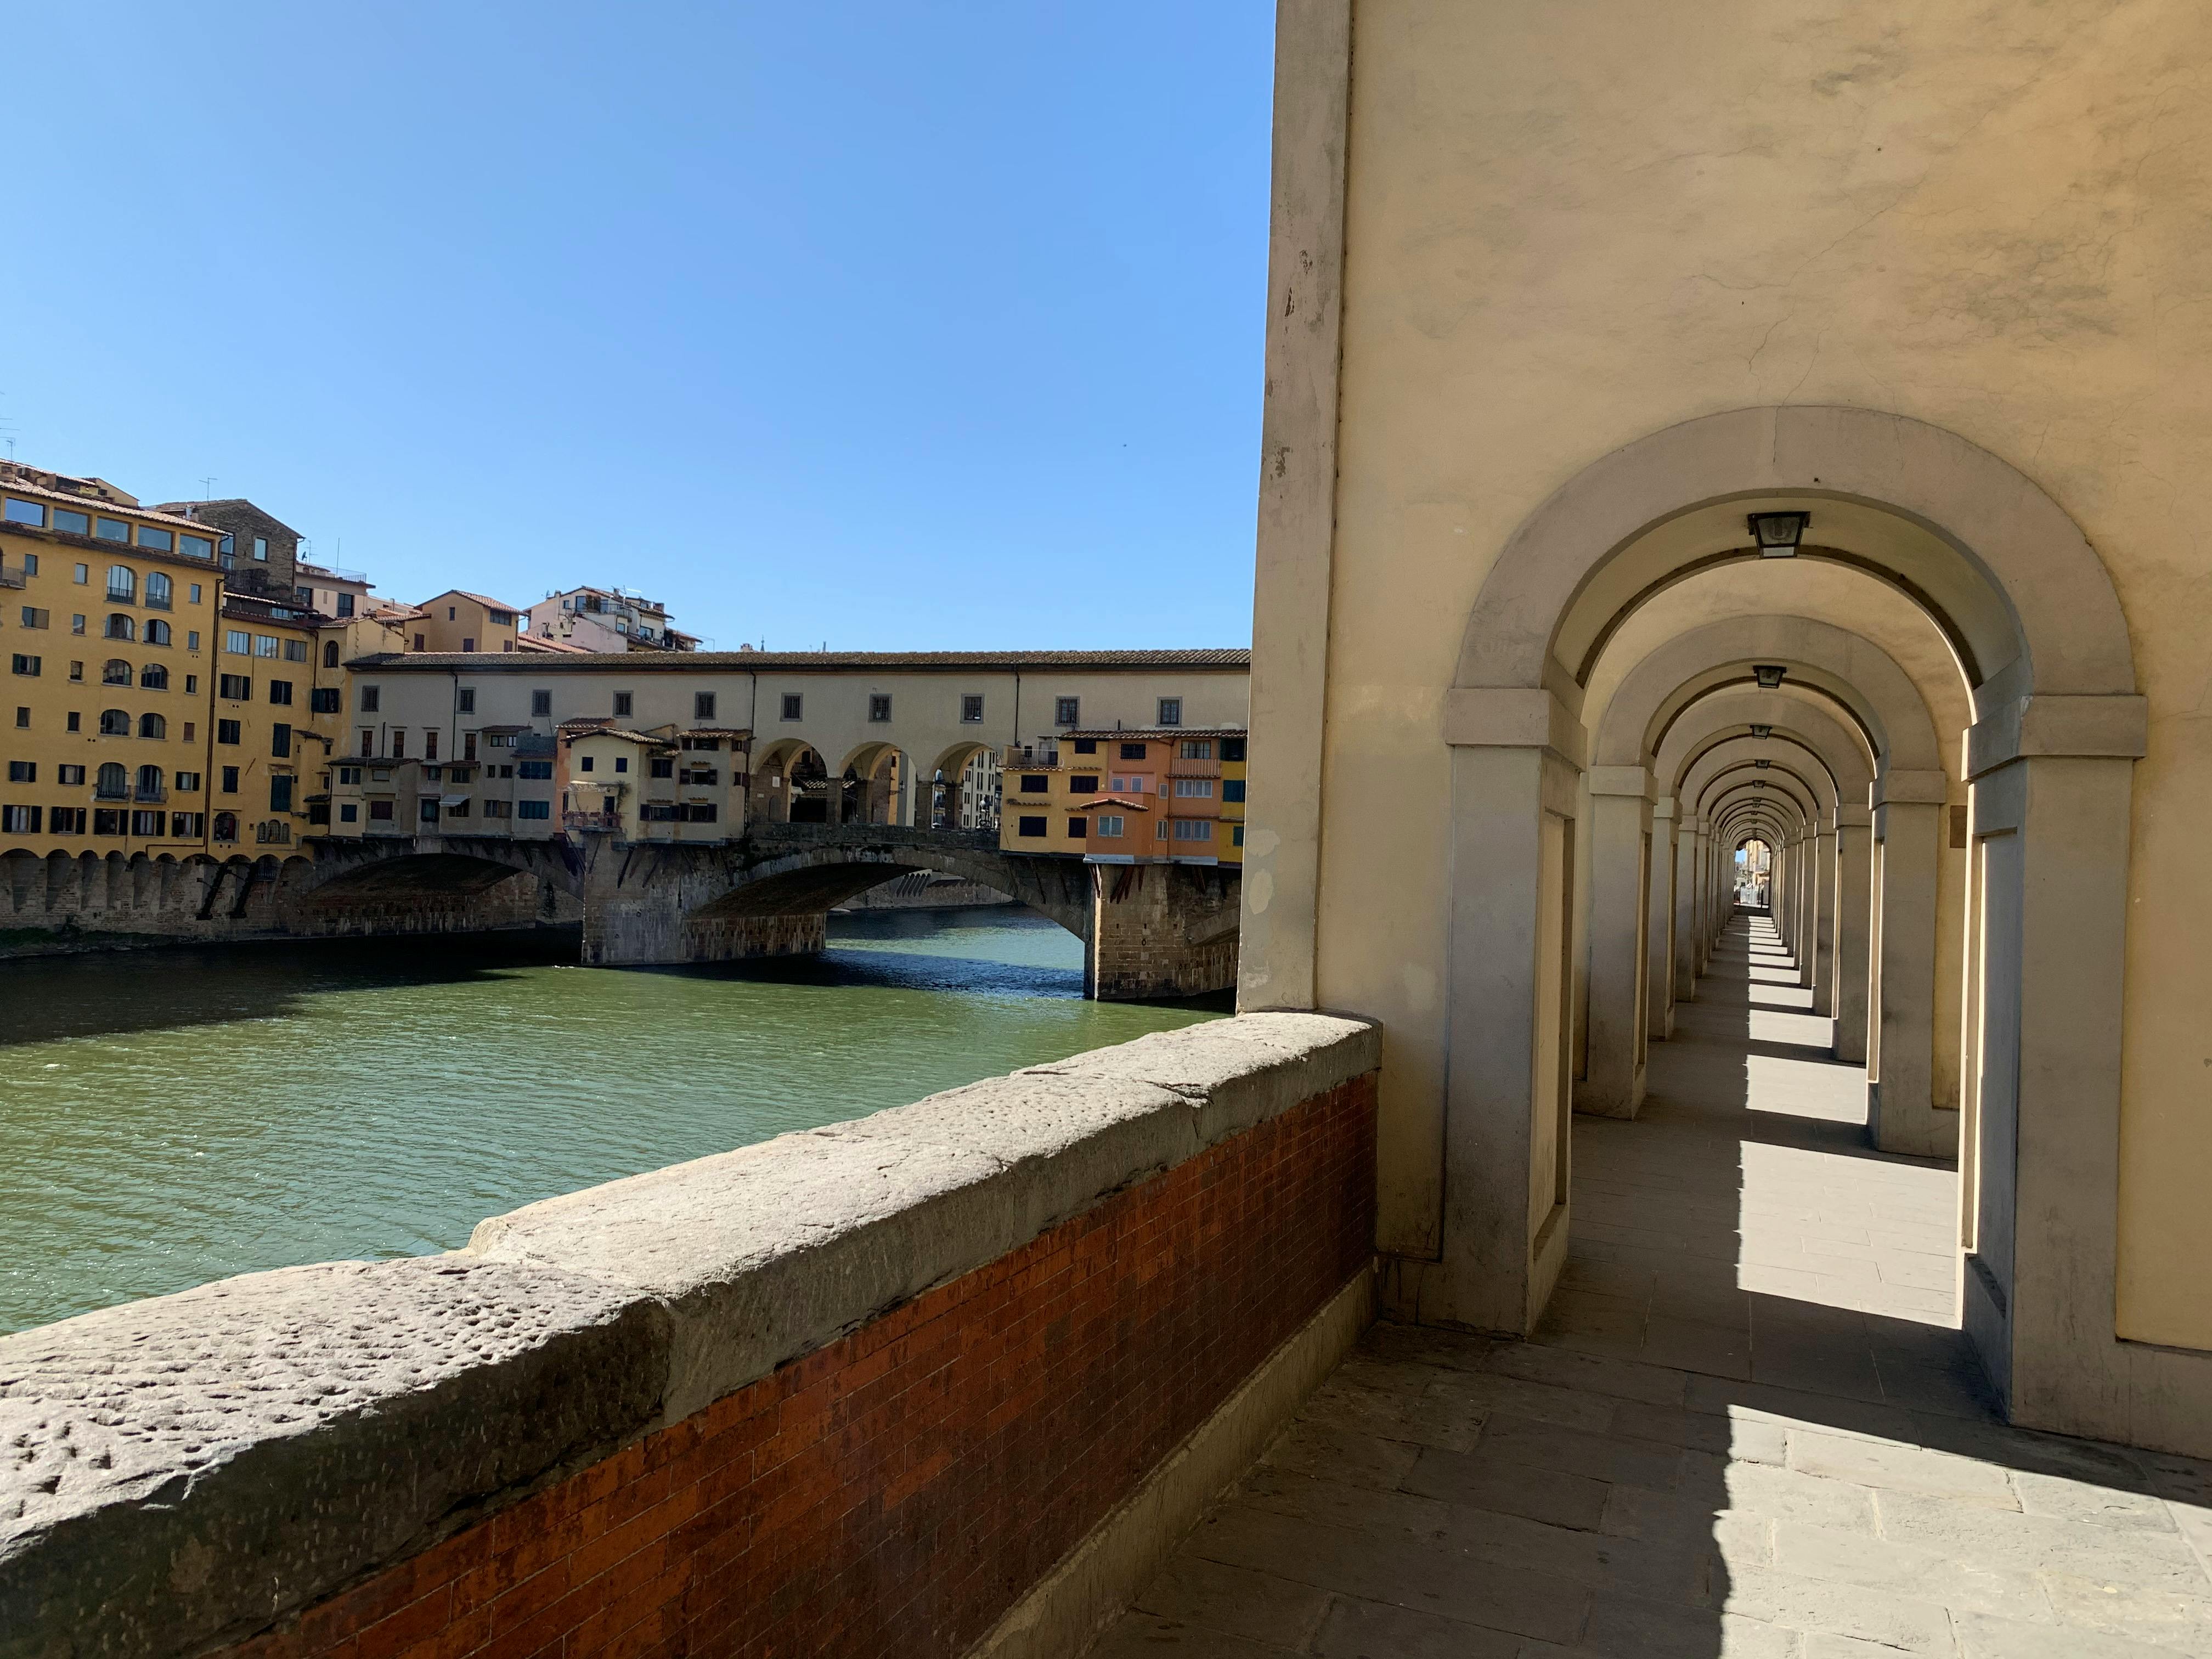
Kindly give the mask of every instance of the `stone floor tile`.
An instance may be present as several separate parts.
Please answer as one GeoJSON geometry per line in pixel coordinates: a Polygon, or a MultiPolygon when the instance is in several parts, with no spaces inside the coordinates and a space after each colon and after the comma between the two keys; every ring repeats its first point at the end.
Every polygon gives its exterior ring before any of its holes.
{"type": "Polygon", "coordinates": [[[1139,1595],[1134,1606],[1139,1613],[1301,1651],[1320,1626],[1330,1602],[1328,1592],[1267,1573],[1179,1553],[1139,1595]]]}
{"type": "Polygon", "coordinates": [[[1133,1613],[1117,1621],[1089,1651],[1089,1659],[1157,1659],[1157,1656],[1182,1654],[1193,1659],[1276,1659],[1301,1651],[1248,1639],[1153,1615],[1133,1613]]]}
{"type": "Polygon", "coordinates": [[[1509,1345],[1487,1357],[1485,1368],[1522,1379],[1654,1404],[1672,1405],[1683,1403],[1687,1379],[1683,1372],[1669,1369],[1565,1352],[1530,1343],[1509,1345]]]}
{"type": "Polygon", "coordinates": [[[1577,1654],[1615,1659],[1795,1659],[1800,1645],[1796,1632],[1738,1614],[1623,1596],[1599,1595],[1593,1602],[1577,1654]]]}
{"type": "Polygon", "coordinates": [[[1684,1454],[1678,1449],[1647,1441],[1618,1438],[1499,1413],[1490,1418],[1479,1447],[1486,1459],[1600,1480],[1670,1490],[1680,1481],[1684,1454]]]}
{"type": "Polygon", "coordinates": [[[1777,1522],[1773,1540],[1775,1567],[1784,1573],[1855,1584],[1953,1608],[1987,1612],[2023,1622],[2057,1622],[2050,1602],[2034,1573],[1995,1566],[1980,1558],[1963,1559],[1946,1550],[1897,1544],[1872,1535],[1870,1530],[1844,1530],[1786,1520],[1777,1522]]]}
{"type": "Polygon", "coordinates": [[[1787,1462],[1786,1430],[1780,1423],[1740,1414],[1695,1413],[1683,1407],[1652,1406],[1640,1401],[1615,1401],[1605,1427],[1616,1437],[1652,1440],[1687,1449],[1727,1455],[1735,1460],[1778,1464],[1787,1462]]]}
{"type": "Polygon", "coordinates": [[[2147,1493],[2121,1490],[2094,1482],[2015,1469],[2011,1478],[2026,1514],[2128,1530],[2172,1533],[2179,1530],[2166,1502],[2147,1493]]]}
{"type": "Polygon", "coordinates": [[[1819,1342],[1785,1340],[1770,1342],[1754,1334],[1751,1380],[1776,1386],[1879,1404],[1886,1402],[1880,1376],[1869,1350],[1819,1342]]]}
{"type": "Polygon", "coordinates": [[[1470,1453],[1425,1449],[1401,1485],[1407,1492],[1454,1504],[1526,1517],[1577,1530],[1596,1530],[1611,1488],[1604,1481],[1549,1471],[1534,1472],[1525,1465],[1502,1462],[1480,1450],[1470,1453]]]}
{"type": "Polygon", "coordinates": [[[2179,1535],[2118,1528],[1948,1501],[1905,1492],[1878,1491],[1875,1502],[1881,1535],[1891,1541],[1942,1549],[2005,1569],[2063,1572],[2087,1579],[2164,1591],[2212,1604],[2212,1583],[2190,1544],[2179,1535]]]}
{"type": "Polygon", "coordinates": [[[1194,1551],[1206,1559],[1254,1568],[1358,1598],[1415,1608],[1502,1632],[1565,1644],[1575,1639],[1583,1625],[1589,1594],[1579,1585],[1538,1570],[1484,1572],[1463,1548],[1324,1525],[1231,1504],[1200,1526],[1190,1542],[1194,1551]]]}
{"type": "Polygon", "coordinates": [[[2062,1623],[2192,1655],[2212,1655],[2212,1600],[2132,1586],[2124,1583],[2080,1577],[2057,1571],[2044,1573],[2046,1588],[2062,1623]]]}
{"type": "Polygon", "coordinates": [[[1747,1325],[1731,1326],[1668,1316],[1654,1311],[1647,1323],[1643,1347],[1638,1357],[1645,1362],[1707,1375],[1741,1378],[1749,1377],[1752,1360],[1751,1335],[1747,1325]]]}
{"type": "Polygon", "coordinates": [[[1804,1473],[1855,1482],[1868,1486],[2006,1510],[2017,1510],[2018,1503],[2005,1471],[1965,1458],[1906,1445],[1892,1445],[1798,1428],[1790,1435],[1790,1466],[1804,1473]]]}
{"type": "Polygon", "coordinates": [[[1808,1632],[1804,1636],[1800,1659],[1895,1659],[1899,1650],[1884,1644],[1826,1632],[1808,1632]]]}
{"type": "Polygon", "coordinates": [[[1942,1607],[1894,1595],[1871,1595],[1861,1587],[1797,1577],[1778,1571],[1746,1570],[1734,1570],[1717,1596],[1722,1609],[1758,1620],[1801,1631],[1850,1637],[1910,1654],[1949,1656],[1954,1651],[1949,1614],[1942,1607]]]}
{"type": "Polygon", "coordinates": [[[1685,1405],[1692,1411],[1748,1417],[1793,1425],[1812,1425],[1837,1435],[1909,1443],[1917,1438],[1919,1420],[1911,1413],[1893,1406],[1769,1384],[1692,1377],[1685,1392],[1685,1405]]]}
{"type": "Polygon", "coordinates": [[[1619,1401],[1612,1396],[1498,1374],[1434,1371],[1423,1389],[1439,1410],[1485,1418],[1496,1412],[1596,1432],[1607,1431],[1619,1401]]]}
{"type": "Polygon", "coordinates": [[[1324,1659],[1517,1659],[1529,1649],[1522,1638],[1420,1611],[1340,1595],[1335,1601],[1310,1650],[1324,1659]]]}
{"type": "Polygon", "coordinates": [[[1440,1500],[1320,1478],[1262,1464],[1248,1472],[1227,1501],[1313,1522],[1343,1527],[1382,1536],[1438,1539],[1447,1535],[1452,1517],[1450,1510],[1440,1500]]]}
{"type": "Polygon", "coordinates": [[[1336,1480],[1387,1490],[1395,1489],[1418,1457],[1421,1448],[1407,1441],[1384,1438],[1322,1419],[1308,1419],[1297,1423],[1267,1449],[1263,1461],[1284,1470],[1310,1474],[1325,1473],[1336,1480]]]}
{"type": "MultiPolygon", "coordinates": [[[[1954,1619],[1960,1659],[2171,1659],[2176,1650],[2069,1626],[2019,1623],[1988,1614],[1962,1612],[1954,1619]]],[[[1806,1659],[1815,1659],[1809,1648],[1806,1659]]]]}
{"type": "MultiPolygon", "coordinates": [[[[1466,1449],[1478,1440],[1486,1413],[1479,1407],[1431,1395],[1421,1383],[1410,1379],[1396,1387],[1376,1386],[1368,1379],[1349,1380],[1341,1372],[1311,1395],[1301,1413],[1301,1421],[1371,1436],[1390,1442],[1466,1449]]],[[[1425,1376],[1438,1375],[1425,1368],[1425,1376]]]]}

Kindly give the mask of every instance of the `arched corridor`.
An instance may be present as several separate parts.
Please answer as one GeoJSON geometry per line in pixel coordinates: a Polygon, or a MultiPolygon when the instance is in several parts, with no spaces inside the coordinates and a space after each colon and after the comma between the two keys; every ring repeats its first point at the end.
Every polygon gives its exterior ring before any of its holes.
{"type": "Polygon", "coordinates": [[[1863,1068],[1832,1058],[1831,1029],[1766,912],[1734,909],[1675,1034],[1654,1051],[1648,1100],[1634,1121],[1582,1115],[1573,1125],[1573,1220],[1559,1291],[1525,1341],[1390,1323],[1376,1326],[1091,1651],[1091,1659],[1171,1654],[1427,1659],[1429,1656],[1824,1659],[1887,1653],[2100,1658],[2212,1653],[2212,1583],[2204,1520],[2212,1464],[2008,1427],[1957,1316],[1956,1174],[1946,1163],[1880,1154],[1868,1146],[1863,1068]]]}

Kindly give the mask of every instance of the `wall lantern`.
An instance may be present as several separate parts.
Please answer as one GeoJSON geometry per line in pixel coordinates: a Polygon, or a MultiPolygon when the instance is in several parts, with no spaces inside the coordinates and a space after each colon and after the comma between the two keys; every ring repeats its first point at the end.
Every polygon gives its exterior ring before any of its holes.
{"type": "Polygon", "coordinates": [[[1787,672],[1786,666],[1778,665],[1754,665],[1754,673],[1759,688],[1765,690],[1774,690],[1779,687],[1787,672]]]}
{"type": "Polygon", "coordinates": [[[1771,725],[1753,724],[1750,727],[1751,735],[1756,739],[1765,739],[1771,738],[1773,729],[1771,725]]]}
{"type": "Polygon", "coordinates": [[[1809,522],[1809,513],[1801,511],[1754,513],[1747,515],[1747,523],[1762,557],[1791,557],[1796,555],[1802,538],[1809,522]]]}

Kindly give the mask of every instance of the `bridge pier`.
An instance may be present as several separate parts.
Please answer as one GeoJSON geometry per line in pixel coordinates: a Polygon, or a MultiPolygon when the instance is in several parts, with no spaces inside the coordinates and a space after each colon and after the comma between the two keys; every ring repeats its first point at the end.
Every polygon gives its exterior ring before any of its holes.
{"type": "Polygon", "coordinates": [[[1231,988],[1237,980],[1240,873],[1219,867],[1163,864],[1087,865],[1093,880],[1093,921],[1086,943],[1086,994],[1100,1000],[1134,1000],[1195,996],[1231,988]]]}

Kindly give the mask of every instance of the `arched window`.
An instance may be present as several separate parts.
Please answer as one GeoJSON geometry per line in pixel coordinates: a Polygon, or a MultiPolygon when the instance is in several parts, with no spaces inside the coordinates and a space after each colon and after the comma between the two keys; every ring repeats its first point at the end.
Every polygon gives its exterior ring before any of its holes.
{"type": "Polygon", "coordinates": [[[112,640],[131,641],[136,638],[135,620],[127,615],[114,613],[107,617],[105,628],[105,636],[112,640]]]}
{"type": "Polygon", "coordinates": [[[334,639],[325,642],[323,661],[325,667],[337,667],[339,664],[339,642],[334,639]]]}
{"type": "Polygon", "coordinates": [[[168,675],[166,667],[157,664],[148,664],[141,669],[139,683],[143,689],[166,690],[168,685],[168,675]]]}
{"type": "Polygon", "coordinates": [[[129,791],[129,780],[127,769],[119,763],[110,762],[100,765],[96,775],[95,793],[100,797],[115,799],[126,797],[129,791]]]}
{"type": "Polygon", "coordinates": [[[140,716],[138,733],[142,738],[162,738],[166,737],[166,721],[164,717],[159,714],[149,713],[140,716]]]}
{"type": "Polygon", "coordinates": [[[216,814],[213,820],[212,839],[218,842],[234,842],[237,839],[237,820],[235,813],[225,811],[216,814]]]}
{"type": "Polygon", "coordinates": [[[150,618],[146,622],[145,635],[145,643],[159,646],[169,646],[172,641],[172,633],[170,624],[160,618],[150,618]]]}
{"type": "Polygon", "coordinates": [[[102,712],[100,717],[100,734],[127,737],[131,735],[132,728],[131,718],[125,710],[110,709],[102,712]]]}
{"type": "Polygon", "coordinates": [[[167,607],[172,602],[172,580],[164,573],[154,572],[148,574],[145,582],[145,603],[149,606],[167,607]]]}
{"type": "Polygon", "coordinates": [[[110,601],[120,603],[135,603],[137,586],[136,573],[128,567],[112,566],[107,573],[107,590],[110,601]]]}
{"type": "Polygon", "coordinates": [[[133,665],[125,659],[107,659],[102,668],[102,684],[130,686],[133,682],[133,665]]]}
{"type": "Polygon", "coordinates": [[[152,765],[144,765],[138,768],[137,788],[138,798],[144,800],[161,799],[163,792],[164,776],[161,768],[152,765]]]}

